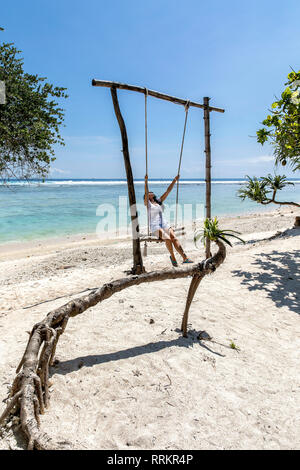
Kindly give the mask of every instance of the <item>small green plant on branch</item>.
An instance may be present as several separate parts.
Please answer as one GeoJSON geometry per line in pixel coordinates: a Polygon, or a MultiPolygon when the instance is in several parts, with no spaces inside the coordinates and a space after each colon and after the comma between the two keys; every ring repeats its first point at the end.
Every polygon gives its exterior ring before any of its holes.
{"type": "Polygon", "coordinates": [[[270,113],[262,123],[264,127],[257,131],[257,141],[262,145],[266,142],[270,142],[274,148],[275,164],[281,164],[284,166],[288,163],[294,171],[300,170],[300,71],[297,72],[293,71],[287,75],[288,80],[285,84],[286,86],[285,90],[281,93],[281,97],[272,103],[270,113]]]}
{"type": "Polygon", "coordinates": [[[19,52],[12,43],[1,43],[0,48],[0,80],[5,82],[6,96],[5,104],[0,104],[0,178],[4,182],[11,178],[26,179],[34,177],[45,178],[49,171],[51,162],[55,160],[53,146],[59,144],[64,146],[64,142],[59,129],[64,120],[64,111],[56,101],[66,97],[65,88],[58,87],[46,82],[45,78],[23,72],[23,59],[19,57],[19,52]]]}
{"type": "Polygon", "coordinates": [[[215,242],[220,241],[232,246],[232,245],[228,237],[232,237],[239,240],[243,243],[246,243],[241,238],[236,235],[241,233],[233,230],[224,229],[226,230],[221,230],[218,225],[218,220],[216,216],[214,219],[210,219],[206,218],[204,222],[204,228],[195,232],[194,237],[194,242],[196,246],[199,240],[206,246],[206,240],[208,239],[215,242]]]}

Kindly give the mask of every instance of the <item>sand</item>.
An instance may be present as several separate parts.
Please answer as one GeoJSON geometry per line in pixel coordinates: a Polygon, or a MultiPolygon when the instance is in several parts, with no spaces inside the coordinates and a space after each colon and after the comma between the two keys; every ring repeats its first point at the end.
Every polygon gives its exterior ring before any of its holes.
{"type": "MultiPolygon", "coordinates": [[[[225,228],[238,229],[248,244],[230,247],[225,262],[213,275],[205,277],[200,285],[191,308],[188,339],[182,338],[179,328],[190,279],[172,280],[133,287],[121,292],[70,321],[57,349],[58,364],[52,368],[50,407],[42,418],[42,429],[56,440],[68,440],[75,449],[296,449],[300,446],[299,348],[300,344],[299,307],[300,290],[299,275],[300,229],[289,230],[279,238],[276,233],[292,226],[295,214],[289,209],[281,209],[269,213],[221,218],[220,225],[225,228]],[[211,339],[198,340],[199,331],[205,331],[211,339]]],[[[0,334],[0,412],[6,407],[4,403],[18,363],[24,351],[30,329],[51,310],[78,296],[84,290],[124,276],[124,271],[131,267],[131,246],[129,240],[99,240],[91,234],[29,243],[3,245],[0,249],[0,334]]],[[[148,271],[169,266],[168,254],[163,246],[156,244],[149,248],[145,264],[148,271]]],[[[8,431],[0,439],[0,448],[24,448],[25,444],[18,431],[8,431]]],[[[203,259],[203,250],[196,250],[190,240],[190,233],[184,241],[190,256],[196,260],[203,259]]]]}

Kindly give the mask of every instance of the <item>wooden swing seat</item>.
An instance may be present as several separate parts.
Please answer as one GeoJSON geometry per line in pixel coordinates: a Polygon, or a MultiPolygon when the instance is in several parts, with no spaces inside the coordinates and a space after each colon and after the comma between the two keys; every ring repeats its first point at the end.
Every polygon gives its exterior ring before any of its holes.
{"type": "MultiPolygon", "coordinates": [[[[151,234],[150,235],[144,234],[140,234],[139,238],[141,242],[155,242],[159,243],[160,242],[164,242],[165,240],[161,238],[151,234]]],[[[185,227],[181,227],[175,228],[171,227],[176,235],[183,236],[186,234],[185,229],[185,227]]]]}

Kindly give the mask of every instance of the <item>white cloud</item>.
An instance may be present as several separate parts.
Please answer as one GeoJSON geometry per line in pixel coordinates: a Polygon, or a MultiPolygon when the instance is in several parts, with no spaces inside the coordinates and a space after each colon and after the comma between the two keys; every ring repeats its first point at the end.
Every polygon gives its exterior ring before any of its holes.
{"type": "Polygon", "coordinates": [[[261,164],[269,162],[275,162],[274,156],[266,155],[262,155],[264,156],[259,156],[247,158],[239,158],[232,160],[216,160],[216,164],[222,163],[233,166],[237,166],[239,167],[243,164],[261,164]]]}
{"type": "Polygon", "coordinates": [[[50,174],[56,173],[61,174],[68,174],[71,172],[67,170],[63,170],[58,168],[51,168],[50,170],[50,174]]]}
{"type": "Polygon", "coordinates": [[[107,143],[105,144],[114,142],[115,139],[109,138],[105,136],[98,135],[94,136],[64,136],[66,143],[68,143],[76,145],[95,145],[102,143],[102,144],[107,143]]]}
{"type": "Polygon", "coordinates": [[[253,157],[242,161],[245,161],[249,163],[254,163],[269,162],[273,162],[275,161],[274,156],[267,155],[263,156],[253,157]]]}

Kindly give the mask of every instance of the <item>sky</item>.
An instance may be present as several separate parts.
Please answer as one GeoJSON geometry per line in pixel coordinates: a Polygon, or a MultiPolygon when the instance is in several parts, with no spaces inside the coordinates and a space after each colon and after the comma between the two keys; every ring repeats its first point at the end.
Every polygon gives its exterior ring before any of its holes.
{"type": "MultiPolygon", "coordinates": [[[[300,70],[300,0],[254,0],[250,1],[222,0],[153,0],[149,1],[125,0],[90,0],[86,2],[75,0],[16,0],[1,5],[1,26],[5,28],[0,37],[3,42],[13,42],[22,52],[25,71],[46,77],[50,82],[68,89],[69,98],[63,102],[65,113],[65,127],[61,129],[66,145],[56,148],[56,161],[52,164],[51,178],[124,178],[125,172],[122,158],[120,133],[114,113],[109,89],[90,86],[93,78],[139,85],[185,99],[202,102],[204,96],[209,96],[211,106],[225,108],[225,114],[211,113],[212,177],[217,178],[238,178],[247,174],[261,176],[275,169],[270,145],[262,146],[256,142],[255,135],[271,104],[283,90],[286,77],[292,68],[300,70]]],[[[149,178],[167,178],[176,176],[184,121],[184,107],[148,97],[149,178]]],[[[142,178],[145,172],[144,127],[144,95],[120,90],[118,94],[122,113],[126,121],[133,171],[135,178],[142,178]]],[[[181,178],[204,178],[205,167],[203,110],[192,108],[189,113],[181,173],[181,178]]],[[[298,176],[287,169],[278,168],[276,172],[290,176],[298,176]]]]}

